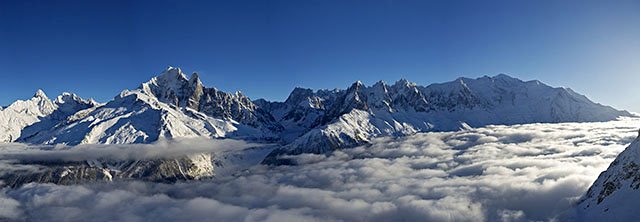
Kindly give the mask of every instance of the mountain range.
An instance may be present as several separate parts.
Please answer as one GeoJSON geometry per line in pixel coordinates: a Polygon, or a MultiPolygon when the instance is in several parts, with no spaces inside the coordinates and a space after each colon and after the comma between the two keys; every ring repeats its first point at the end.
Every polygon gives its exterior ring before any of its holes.
{"type": "MultiPolygon", "coordinates": [[[[133,90],[125,90],[106,103],[84,99],[74,94],[64,93],[52,101],[40,89],[30,100],[18,101],[0,110],[0,142],[54,145],[151,143],[159,140],[177,138],[228,138],[279,144],[261,162],[267,164],[294,164],[286,156],[307,153],[323,154],[334,150],[367,144],[373,138],[383,136],[402,136],[431,131],[445,131],[496,124],[506,124],[609,121],[622,116],[632,116],[631,113],[596,103],[568,88],[547,86],[539,81],[524,81],[502,74],[491,77],[485,76],[477,79],[459,78],[450,82],[422,86],[404,79],[391,84],[380,81],[369,87],[358,81],[345,89],[319,90],[295,88],[284,102],[273,102],[262,99],[252,100],[240,92],[229,93],[204,86],[195,72],[189,78],[178,68],[170,67],[133,90]]],[[[170,179],[191,179],[214,175],[215,156],[189,156],[175,164],[139,162],[125,164],[128,169],[156,172],[159,165],[165,164],[169,172],[140,174],[130,173],[131,177],[170,179]],[[182,165],[195,168],[186,177],[182,165]]],[[[15,175],[12,181],[47,181],[60,180],[59,174],[52,171],[48,177],[15,175]]],[[[99,174],[112,179],[124,172],[120,169],[92,174],[92,178],[99,174]]],[[[96,164],[76,163],[74,167],[86,169],[95,168],[96,164]]],[[[69,169],[68,163],[55,168],[60,172],[69,169]]]]}

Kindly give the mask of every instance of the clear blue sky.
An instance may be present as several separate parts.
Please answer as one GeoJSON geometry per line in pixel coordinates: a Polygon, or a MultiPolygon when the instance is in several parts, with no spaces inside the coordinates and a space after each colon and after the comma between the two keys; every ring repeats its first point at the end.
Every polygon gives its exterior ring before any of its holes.
{"type": "Polygon", "coordinates": [[[262,97],[273,100],[284,100],[293,87],[328,88],[345,87],[356,80],[371,84],[378,80],[392,82],[402,77],[421,84],[453,80],[458,76],[474,77],[504,73],[527,80],[537,79],[552,85],[570,87],[599,102],[640,112],[640,11],[640,1],[571,1],[567,0],[503,1],[396,1],[392,0],[376,1],[323,0],[257,1],[60,1],[2,0],[0,6],[0,105],[7,105],[14,100],[28,98],[40,87],[52,97],[64,91],[69,91],[105,102],[124,89],[133,89],[170,65],[181,67],[188,72],[198,71],[206,85],[229,91],[240,90],[254,99],[262,97]]]}

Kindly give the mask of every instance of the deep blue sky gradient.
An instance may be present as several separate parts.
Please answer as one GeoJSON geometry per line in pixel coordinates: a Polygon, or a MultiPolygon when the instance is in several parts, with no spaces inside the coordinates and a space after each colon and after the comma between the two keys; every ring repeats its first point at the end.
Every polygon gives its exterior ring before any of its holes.
{"type": "Polygon", "coordinates": [[[228,91],[239,90],[254,99],[284,100],[295,86],[314,88],[344,88],[358,79],[369,85],[381,79],[391,83],[402,77],[421,84],[449,81],[461,76],[474,77],[504,73],[527,80],[536,79],[552,85],[570,87],[598,102],[640,112],[640,5],[640,1],[573,1],[569,0],[503,1],[395,1],[307,0],[273,1],[64,1],[2,0],[0,8],[0,105],[7,105],[15,100],[28,98],[40,87],[52,98],[65,90],[105,102],[124,89],[132,89],[169,66],[177,66],[189,73],[198,71],[205,85],[228,91]]]}

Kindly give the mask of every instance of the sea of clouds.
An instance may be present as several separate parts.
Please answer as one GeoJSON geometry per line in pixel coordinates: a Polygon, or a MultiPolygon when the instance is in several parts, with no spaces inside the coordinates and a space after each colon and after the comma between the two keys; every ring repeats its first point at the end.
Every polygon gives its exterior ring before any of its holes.
{"type": "Polygon", "coordinates": [[[3,188],[0,193],[0,217],[11,220],[56,221],[516,221],[551,220],[571,207],[597,177],[626,146],[637,137],[640,119],[625,118],[617,121],[598,123],[531,124],[511,126],[491,126],[454,132],[426,133],[400,138],[382,138],[374,140],[371,145],[337,151],[329,155],[303,155],[290,157],[302,164],[295,166],[255,166],[235,174],[205,181],[182,182],[171,184],[140,182],[119,182],[64,186],[49,184],[29,184],[17,189],[3,188]]]}

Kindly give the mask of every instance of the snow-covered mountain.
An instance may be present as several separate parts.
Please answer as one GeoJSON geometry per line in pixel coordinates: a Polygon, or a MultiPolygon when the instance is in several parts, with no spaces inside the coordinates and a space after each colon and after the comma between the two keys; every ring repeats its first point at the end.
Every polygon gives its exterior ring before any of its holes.
{"type": "Polygon", "coordinates": [[[451,82],[421,86],[403,79],[391,85],[381,81],[371,86],[366,86],[358,81],[346,89],[318,90],[295,88],[285,102],[270,102],[262,99],[253,101],[240,93],[228,93],[212,88],[205,87],[195,73],[189,78],[178,68],[170,67],[136,89],[124,91],[105,104],[83,99],[73,94],[65,93],[53,101],[49,100],[43,92],[39,91],[29,100],[16,102],[0,111],[1,141],[9,142],[14,141],[38,144],[147,143],[163,138],[187,137],[232,138],[279,141],[294,153],[309,152],[320,153],[333,149],[366,143],[372,137],[389,135],[398,136],[427,131],[455,130],[467,126],[475,127],[491,124],[513,124],[537,122],[564,122],[605,121],[632,114],[595,103],[567,88],[554,88],[536,81],[525,82],[502,74],[497,76],[474,79],[460,78],[451,82]]]}
{"type": "Polygon", "coordinates": [[[392,86],[380,81],[369,88],[358,81],[345,90],[319,91],[296,89],[284,103],[273,103],[259,102],[286,126],[309,126],[306,132],[295,127],[295,134],[305,133],[271,154],[265,163],[279,163],[276,157],[283,154],[324,153],[335,149],[366,144],[372,138],[380,136],[399,136],[413,134],[417,132],[455,130],[466,127],[476,127],[493,124],[506,124],[572,122],[606,121],[615,119],[621,116],[630,116],[630,113],[595,103],[568,88],[554,88],[537,81],[524,81],[503,74],[492,77],[487,76],[475,79],[463,78],[450,82],[423,87],[405,80],[396,81],[392,86]]]}
{"type": "Polygon", "coordinates": [[[191,79],[187,79],[180,69],[170,67],[158,76],[143,84],[137,89],[123,91],[111,101],[103,105],[83,110],[58,123],[53,127],[44,128],[31,136],[20,138],[20,142],[40,144],[112,144],[147,143],[156,141],[160,138],[199,137],[217,138],[221,137],[248,138],[272,138],[280,128],[270,115],[260,110],[246,97],[239,93],[233,94],[222,92],[214,88],[209,89],[202,86],[197,74],[193,75],[191,79]]]}
{"type": "Polygon", "coordinates": [[[640,215],[636,212],[637,208],[638,199],[640,199],[640,162],[640,135],[622,152],[616,158],[610,165],[606,171],[602,172],[589,189],[584,197],[570,214],[570,220],[579,221],[636,221],[640,220],[640,215]]]}
{"type": "MultiPolygon", "coordinates": [[[[391,85],[381,81],[371,86],[356,82],[346,89],[316,90],[295,88],[285,102],[271,102],[261,99],[253,101],[240,93],[227,93],[214,88],[206,88],[195,73],[189,78],[178,68],[170,67],[135,89],[123,91],[112,100],[102,104],[66,92],[52,102],[40,91],[30,100],[16,102],[0,110],[0,141],[36,144],[115,144],[146,143],[175,138],[228,138],[279,143],[280,147],[269,154],[264,163],[286,163],[286,159],[279,158],[284,154],[324,153],[337,149],[366,144],[373,138],[381,136],[400,136],[429,131],[441,131],[495,124],[514,124],[540,122],[568,122],[607,121],[632,114],[595,103],[567,88],[554,88],[536,81],[526,82],[504,75],[474,79],[460,78],[451,82],[421,86],[403,79],[391,85]]],[[[129,172],[123,169],[143,169],[134,172],[157,172],[146,174],[110,174],[111,178],[125,175],[152,178],[197,178],[211,176],[216,158],[209,154],[188,156],[173,163],[141,161],[129,163],[108,163],[126,168],[118,168],[119,172],[129,172]],[[186,173],[182,170],[192,166],[196,168],[186,173]]],[[[48,172],[53,175],[86,175],[99,175],[105,163],[98,162],[92,163],[79,163],[48,172]],[[95,172],[87,174],[79,172],[95,172]]],[[[34,175],[14,180],[25,182],[32,178],[50,178],[46,175],[34,175]]],[[[45,181],[60,181],[60,178],[52,177],[45,181]]]]}
{"type": "MultiPolygon", "coordinates": [[[[7,142],[14,141],[33,144],[65,144],[69,145],[88,144],[116,144],[149,143],[164,139],[197,137],[214,138],[233,138],[247,140],[275,141],[282,128],[270,114],[260,109],[248,98],[240,93],[226,93],[213,88],[204,87],[195,73],[189,80],[180,69],[169,67],[159,75],[144,83],[137,89],[124,91],[105,104],[85,101],[74,95],[65,93],[53,102],[49,100],[39,91],[33,99],[28,101],[19,101],[2,111],[3,121],[16,122],[8,131],[7,142]]],[[[152,180],[195,179],[214,175],[213,166],[217,160],[213,154],[200,154],[172,160],[139,161],[112,163],[96,160],[91,163],[76,163],[50,164],[50,168],[38,174],[11,175],[4,180],[17,184],[33,181],[42,182],[62,182],[131,177],[152,180]],[[108,169],[116,169],[117,174],[108,169]]]]}
{"type": "Polygon", "coordinates": [[[233,94],[223,92],[215,88],[205,88],[199,78],[198,74],[194,73],[189,80],[179,68],[170,67],[158,76],[143,84],[140,88],[142,93],[155,97],[158,101],[178,107],[183,108],[188,108],[202,113],[214,118],[229,120],[233,120],[246,125],[258,128],[264,128],[275,131],[281,130],[281,128],[269,114],[258,108],[250,99],[239,92],[233,94]]]}
{"type": "Polygon", "coordinates": [[[95,107],[100,104],[92,100],[85,100],[74,94],[68,93],[64,93],[56,98],[54,101],[51,101],[42,90],[38,90],[32,98],[28,100],[19,100],[10,105],[5,109],[0,110],[0,142],[11,142],[16,141],[50,127],[81,110],[95,107]]]}

